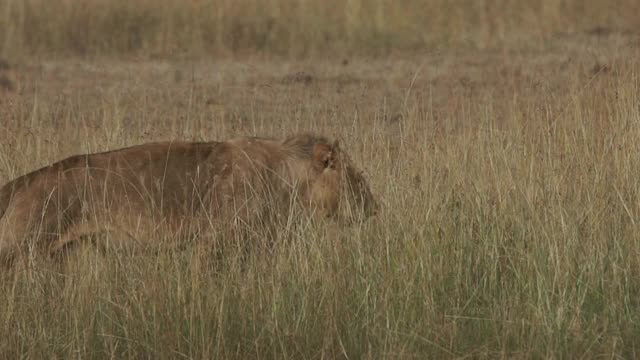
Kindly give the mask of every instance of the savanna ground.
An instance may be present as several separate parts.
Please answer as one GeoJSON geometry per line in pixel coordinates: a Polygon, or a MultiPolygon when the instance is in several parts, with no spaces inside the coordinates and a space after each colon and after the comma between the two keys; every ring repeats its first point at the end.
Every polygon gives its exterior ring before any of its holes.
{"type": "Polygon", "coordinates": [[[213,267],[204,264],[193,248],[172,254],[103,254],[88,246],[60,272],[37,268],[11,275],[3,274],[0,295],[0,354],[2,358],[452,358],[464,357],[569,358],[615,357],[638,358],[640,339],[640,6],[636,1],[548,1],[508,2],[416,1],[398,2],[188,1],[0,1],[0,45],[4,61],[0,65],[0,183],[71,154],[104,150],[156,140],[217,140],[239,135],[283,135],[311,129],[340,139],[355,161],[367,172],[373,189],[384,206],[380,216],[351,227],[302,224],[282,232],[271,253],[229,254],[213,267]]]}

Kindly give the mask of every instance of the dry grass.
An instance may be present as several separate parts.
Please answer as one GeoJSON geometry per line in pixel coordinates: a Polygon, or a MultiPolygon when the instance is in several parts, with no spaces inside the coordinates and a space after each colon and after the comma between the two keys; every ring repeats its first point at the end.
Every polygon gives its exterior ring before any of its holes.
{"type": "MultiPolygon", "coordinates": [[[[172,254],[103,256],[88,245],[63,274],[40,269],[0,277],[0,357],[169,358],[296,358],[613,357],[637,358],[640,335],[640,185],[640,105],[639,35],[617,30],[636,21],[632,3],[578,2],[545,2],[514,5],[495,1],[486,6],[487,16],[465,29],[458,24],[472,13],[463,2],[451,2],[450,13],[424,25],[434,32],[389,49],[402,51],[434,41],[445,50],[421,56],[395,55],[375,59],[358,57],[300,61],[156,60],[141,62],[99,58],[92,60],[44,60],[30,57],[1,71],[12,81],[12,89],[0,89],[0,182],[71,154],[164,139],[221,139],[240,134],[281,135],[308,128],[340,137],[356,162],[368,171],[372,187],[385,205],[380,217],[348,229],[303,225],[284,231],[272,253],[228,254],[213,267],[205,266],[195,248],[172,254]],[[467,36],[480,50],[451,51],[437,36],[449,36],[457,42],[467,36]],[[541,41],[510,47],[507,37],[541,41]],[[494,39],[504,49],[491,50],[494,39]]],[[[68,2],[51,21],[23,28],[15,25],[28,16],[46,16],[45,7],[27,7],[39,1],[2,1],[3,7],[23,13],[0,20],[20,37],[7,37],[4,48],[21,48],[19,53],[88,51],[108,55],[133,50],[107,24],[111,11],[89,11],[84,1],[68,2]],[[67,27],[88,17],[86,39],[74,40],[67,27]]],[[[385,16],[370,29],[348,24],[344,3],[339,2],[334,31],[350,30],[340,43],[321,42],[321,27],[307,26],[321,11],[300,10],[299,6],[322,7],[318,1],[286,8],[279,0],[258,11],[246,1],[236,7],[220,1],[231,14],[253,11],[250,26],[265,26],[266,16],[280,11],[275,19],[290,19],[288,11],[298,11],[303,18],[292,20],[288,38],[274,29],[265,45],[266,53],[312,53],[343,46],[345,53],[384,49],[383,37],[404,35],[399,18],[410,28],[418,23],[418,15],[380,11],[385,16]]],[[[144,27],[142,54],[167,53],[185,36],[190,52],[259,50],[249,30],[246,44],[234,49],[219,32],[210,41],[186,35],[199,29],[199,22],[175,23],[162,21],[157,31],[144,27]]],[[[187,18],[202,2],[194,1],[176,13],[166,0],[167,7],[152,8],[172,18],[187,18]]],[[[357,21],[364,22],[366,12],[391,2],[352,2],[357,21]]],[[[225,16],[220,26],[223,35],[241,18],[225,16]]],[[[150,9],[152,2],[139,1],[127,14],[150,9]]],[[[132,2],[91,2],[113,10],[132,2]]],[[[444,10],[444,2],[431,5],[444,10]]]]}
{"type": "Polygon", "coordinates": [[[426,49],[458,47],[483,49],[501,47],[543,46],[556,34],[586,31],[635,31],[640,23],[640,4],[635,0],[531,0],[527,1],[405,0],[401,2],[380,0],[335,0],[313,1],[275,0],[267,2],[252,0],[0,0],[0,55],[15,56],[22,54],[60,54],[101,55],[129,54],[178,57],[209,54],[222,55],[255,53],[306,56],[329,54],[386,54],[392,52],[422,51],[426,49]]]}

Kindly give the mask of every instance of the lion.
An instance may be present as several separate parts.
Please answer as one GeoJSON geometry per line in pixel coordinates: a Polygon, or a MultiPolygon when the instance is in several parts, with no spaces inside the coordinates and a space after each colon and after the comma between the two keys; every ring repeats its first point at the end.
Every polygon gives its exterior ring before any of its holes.
{"type": "Polygon", "coordinates": [[[337,141],[331,142],[325,137],[310,133],[304,133],[281,139],[242,137],[220,142],[165,142],[149,143],[105,152],[73,156],[14,179],[0,189],[0,262],[8,266],[18,258],[26,259],[29,253],[55,254],[84,237],[102,233],[120,233],[119,241],[151,242],[162,237],[178,243],[181,239],[198,237],[205,230],[218,229],[223,234],[257,225],[262,225],[298,214],[294,209],[301,209],[312,216],[350,222],[363,220],[375,214],[379,207],[362,172],[357,169],[346,152],[342,150],[337,141]]]}

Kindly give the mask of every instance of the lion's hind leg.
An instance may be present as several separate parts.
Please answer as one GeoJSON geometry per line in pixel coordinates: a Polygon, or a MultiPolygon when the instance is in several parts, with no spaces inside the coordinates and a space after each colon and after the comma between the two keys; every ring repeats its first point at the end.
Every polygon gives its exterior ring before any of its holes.
{"type": "Polygon", "coordinates": [[[79,219],[79,203],[70,199],[64,203],[66,207],[61,207],[59,202],[31,198],[22,196],[15,196],[12,203],[0,219],[0,262],[6,266],[12,266],[18,259],[27,265],[38,255],[46,254],[46,250],[54,244],[59,243],[61,238],[65,237],[69,230],[74,228],[79,219]]]}
{"type": "Polygon", "coordinates": [[[50,246],[49,251],[50,256],[57,258],[69,256],[73,249],[82,242],[96,248],[94,249],[100,253],[104,253],[109,252],[113,248],[118,249],[127,248],[138,240],[133,235],[123,227],[107,222],[101,223],[94,221],[89,221],[72,225],[50,246]],[[86,243],[90,240],[90,244],[86,243]]]}
{"type": "Polygon", "coordinates": [[[38,226],[39,221],[32,213],[26,209],[21,209],[13,207],[7,209],[0,221],[0,266],[10,267],[19,259],[23,260],[26,264],[28,261],[30,252],[43,234],[39,231],[38,226]]]}
{"type": "Polygon", "coordinates": [[[65,250],[70,248],[75,242],[80,241],[84,237],[92,235],[101,231],[99,227],[92,223],[80,223],[74,224],[68,227],[65,232],[54,241],[49,248],[49,253],[51,256],[55,256],[59,254],[65,250]]]}

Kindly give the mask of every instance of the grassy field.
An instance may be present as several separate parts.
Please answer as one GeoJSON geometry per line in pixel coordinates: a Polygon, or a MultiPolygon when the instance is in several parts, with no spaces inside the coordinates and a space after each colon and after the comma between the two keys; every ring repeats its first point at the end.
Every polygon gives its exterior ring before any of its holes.
{"type": "Polygon", "coordinates": [[[173,254],[102,254],[86,245],[61,273],[45,267],[0,276],[0,358],[401,358],[639,358],[640,347],[640,75],[640,9],[636,1],[537,1],[521,2],[407,1],[403,7],[389,1],[268,2],[240,1],[55,1],[57,8],[44,6],[45,0],[0,1],[0,101],[0,183],[71,154],[97,151],[157,140],[217,140],[239,135],[283,135],[311,129],[340,139],[353,158],[366,172],[384,210],[376,218],[348,228],[335,225],[301,226],[283,231],[272,253],[229,254],[211,267],[193,248],[173,254]]]}
{"type": "Polygon", "coordinates": [[[637,29],[640,22],[640,3],[635,0],[533,0],[521,1],[499,0],[404,0],[400,2],[387,0],[329,0],[319,1],[271,0],[267,2],[252,0],[0,0],[0,53],[10,57],[19,54],[80,54],[84,56],[99,55],[132,54],[148,57],[186,57],[210,55],[223,56],[246,54],[275,54],[289,57],[333,55],[337,52],[347,54],[385,55],[394,51],[413,52],[428,48],[447,49],[451,48],[492,49],[504,46],[515,48],[542,46],[557,34],[612,29],[628,31],[637,29]]]}

